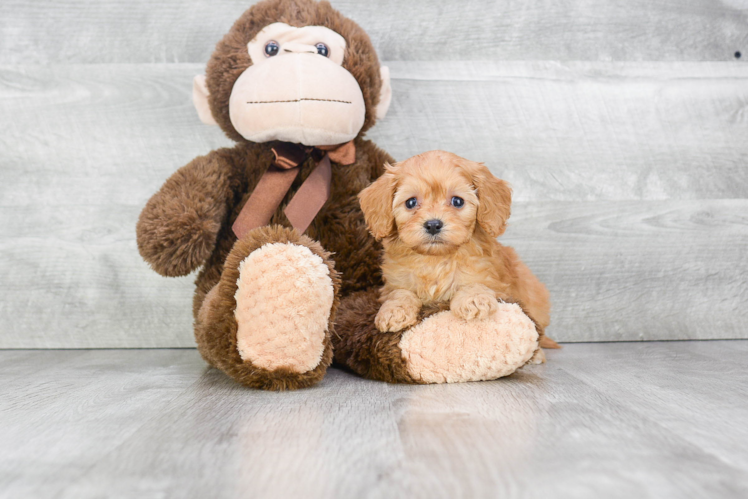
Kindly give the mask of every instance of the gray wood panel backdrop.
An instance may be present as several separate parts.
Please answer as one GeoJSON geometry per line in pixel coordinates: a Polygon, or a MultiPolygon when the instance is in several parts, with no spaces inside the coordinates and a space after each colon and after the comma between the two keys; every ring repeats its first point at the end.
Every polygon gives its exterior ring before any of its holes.
{"type": "MultiPolygon", "coordinates": [[[[554,313],[550,334],[561,341],[748,338],[742,315],[748,295],[748,0],[713,0],[461,0],[337,0],[332,3],[367,29],[383,61],[392,68],[394,95],[390,114],[369,136],[399,160],[438,147],[484,163],[515,187],[514,215],[503,242],[514,246],[553,293],[554,313]]],[[[216,42],[251,1],[3,0],[0,9],[0,348],[177,347],[194,345],[191,328],[191,278],[167,279],[154,274],[138,256],[134,235],[135,220],[147,199],[173,171],[198,155],[231,143],[217,130],[200,124],[190,102],[192,76],[201,72],[216,42]]]]}

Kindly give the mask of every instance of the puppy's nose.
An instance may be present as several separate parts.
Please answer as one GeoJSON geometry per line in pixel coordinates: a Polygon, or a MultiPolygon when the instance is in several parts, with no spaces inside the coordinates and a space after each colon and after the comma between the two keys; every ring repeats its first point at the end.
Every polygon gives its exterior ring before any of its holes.
{"type": "Polygon", "coordinates": [[[438,219],[432,219],[424,222],[424,227],[429,234],[434,235],[440,232],[443,227],[443,222],[438,219]]]}

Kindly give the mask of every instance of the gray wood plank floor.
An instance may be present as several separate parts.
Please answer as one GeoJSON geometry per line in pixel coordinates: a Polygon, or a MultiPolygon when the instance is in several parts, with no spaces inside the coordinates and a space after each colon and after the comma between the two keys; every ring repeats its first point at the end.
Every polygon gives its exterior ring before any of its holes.
{"type": "Polygon", "coordinates": [[[549,353],[549,364],[525,368],[508,378],[492,382],[431,386],[397,386],[364,380],[333,368],[318,387],[291,393],[267,393],[242,388],[214,369],[208,369],[194,350],[118,350],[0,351],[0,497],[258,497],[311,496],[334,497],[497,497],[743,497],[748,495],[748,357],[748,341],[567,344],[563,350],[549,353]]]}

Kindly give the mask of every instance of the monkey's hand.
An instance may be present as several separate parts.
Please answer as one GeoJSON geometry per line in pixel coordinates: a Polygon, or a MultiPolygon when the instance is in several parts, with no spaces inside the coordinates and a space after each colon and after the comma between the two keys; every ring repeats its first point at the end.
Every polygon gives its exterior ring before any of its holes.
{"type": "Polygon", "coordinates": [[[491,316],[498,308],[498,302],[495,293],[485,285],[477,284],[461,287],[453,297],[450,304],[450,309],[454,315],[459,318],[467,320],[480,319],[485,319],[491,316]]]}
{"type": "Polygon", "coordinates": [[[399,289],[389,293],[381,307],[375,318],[375,326],[382,332],[397,332],[415,324],[418,320],[418,314],[422,305],[421,300],[413,293],[407,290],[399,289]]]}
{"type": "Polygon", "coordinates": [[[228,210],[228,202],[231,197],[227,160],[214,153],[199,157],[173,174],[148,202],[140,215],[137,225],[137,242],[141,256],[159,273],[165,276],[181,276],[189,273],[204,263],[214,250],[218,233],[228,210]]]}

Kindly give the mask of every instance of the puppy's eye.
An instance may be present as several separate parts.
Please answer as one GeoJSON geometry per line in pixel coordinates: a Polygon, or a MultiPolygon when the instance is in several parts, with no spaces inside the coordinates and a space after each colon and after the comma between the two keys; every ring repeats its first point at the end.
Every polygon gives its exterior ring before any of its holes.
{"type": "Polygon", "coordinates": [[[464,206],[464,201],[462,198],[455,196],[454,195],[451,199],[451,205],[457,208],[460,208],[464,206]]]}
{"type": "Polygon", "coordinates": [[[317,53],[325,57],[328,57],[329,53],[329,48],[323,43],[317,43],[316,45],[317,53]]]}
{"type": "Polygon", "coordinates": [[[265,54],[267,57],[271,57],[277,55],[280,49],[280,45],[275,41],[270,41],[266,43],[264,50],[265,54]]]}
{"type": "Polygon", "coordinates": [[[406,200],[405,205],[407,209],[412,209],[416,207],[417,203],[417,198],[415,197],[406,200]]]}

